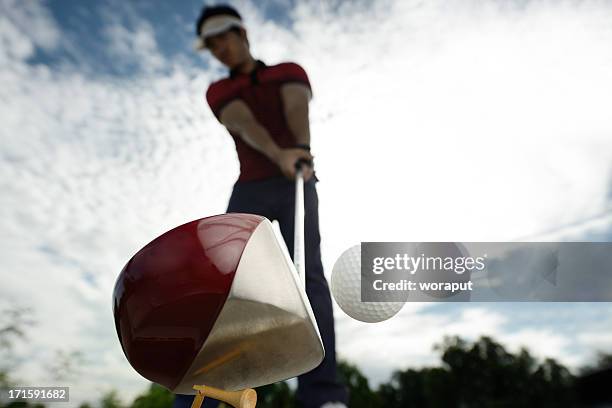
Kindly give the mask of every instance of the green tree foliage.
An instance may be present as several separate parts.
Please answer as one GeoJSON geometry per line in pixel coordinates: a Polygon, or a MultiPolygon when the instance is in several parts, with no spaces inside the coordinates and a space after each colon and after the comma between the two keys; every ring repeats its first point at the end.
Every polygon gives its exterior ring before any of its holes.
{"type": "Polygon", "coordinates": [[[295,396],[293,391],[291,390],[286,382],[280,382],[257,388],[257,408],[292,408],[296,407],[295,396]]]}
{"type": "Polygon", "coordinates": [[[18,382],[13,378],[11,378],[11,372],[15,369],[19,362],[15,355],[13,346],[16,341],[23,341],[27,339],[26,330],[35,324],[32,318],[32,309],[21,307],[15,307],[9,309],[0,311],[0,390],[8,388],[18,382]]]}
{"type": "Polygon", "coordinates": [[[596,372],[603,370],[612,368],[612,353],[599,352],[597,356],[597,360],[595,364],[583,367],[579,372],[584,375],[596,372]]]}
{"type": "Polygon", "coordinates": [[[561,406],[570,407],[576,405],[573,389],[574,378],[567,369],[552,359],[548,359],[540,364],[524,349],[514,355],[489,337],[483,337],[471,344],[457,337],[446,338],[443,343],[435,348],[441,355],[443,366],[438,368],[409,369],[395,372],[390,383],[381,385],[378,392],[384,407],[518,407],[525,406],[556,407],[561,406]]]}
{"type": "Polygon", "coordinates": [[[61,381],[65,382],[73,379],[79,375],[82,371],[82,367],[86,364],[86,362],[82,353],[78,351],[72,351],[56,350],[54,357],[50,363],[46,364],[45,368],[50,378],[55,381],[61,381]]]}
{"type": "Polygon", "coordinates": [[[342,381],[349,389],[349,406],[352,408],[376,408],[380,407],[380,398],[370,387],[367,378],[360,372],[356,366],[344,361],[340,361],[338,364],[339,375],[342,381]]]}
{"type": "MultiPolygon", "coordinates": [[[[441,363],[439,367],[412,368],[393,372],[390,382],[381,384],[377,389],[371,388],[367,379],[356,366],[342,360],[339,364],[339,375],[350,391],[349,407],[354,408],[378,408],[411,407],[426,408],[467,407],[474,408],[487,407],[502,408],[535,406],[542,407],[577,407],[574,391],[575,377],[562,365],[553,359],[537,361],[525,348],[513,354],[490,337],[483,337],[473,342],[468,342],[458,337],[449,337],[433,349],[440,355],[441,363]]],[[[106,393],[96,405],[102,408],[171,408],[175,396],[163,387],[153,383],[146,392],[135,399],[131,405],[123,405],[116,390],[106,393]]],[[[285,381],[258,388],[258,408],[294,408],[298,406],[293,391],[285,381]]],[[[612,365],[612,354],[600,354],[598,360],[593,366],[584,368],[581,373],[589,373],[612,365]]],[[[41,408],[41,404],[35,405],[24,402],[14,402],[4,407],[19,408],[41,408]]],[[[24,333],[12,329],[3,333],[24,333]]],[[[82,404],[80,408],[89,408],[90,404],[82,404]]]]}
{"type": "Polygon", "coordinates": [[[381,385],[377,391],[383,407],[450,407],[455,406],[452,390],[453,385],[449,380],[448,372],[442,368],[424,368],[420,370],[410,369],[402,371],[395,371],[390,382],[381,385]]]}
{"type": "Polygon", "coordinates": [[[136,398],[132,404],[130,408],[171,408],[174,400],[174,394],[173,394],[165,388],[159,385],[153,383],[151,385],[146,393],[136,398]]]}
{"type": "Polygon", "coordinates": [[[10,387],[12,383],[9,377],[9,375],[6,369],[4,368],[0,368],[0,390],[4,390],[10,387]]]}
{"type": "Polygon", "coordinates": [[[112,390],[103,395],[100,401],[100,407],[103,408],[123,408],[124,406],[119,398],[118,394],[116,390],[112,390]]]}

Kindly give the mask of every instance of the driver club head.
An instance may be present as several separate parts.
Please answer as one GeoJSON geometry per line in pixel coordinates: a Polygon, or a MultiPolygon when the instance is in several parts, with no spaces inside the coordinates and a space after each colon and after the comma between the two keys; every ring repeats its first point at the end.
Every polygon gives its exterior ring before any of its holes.
{"type": "Polygon", "coordinates": [[[124,353],[134,369],[144,377],[165,387],[175,393],[194,394],[193,385],[202,384],[227,390],[235,390],[268,384],[297,376],[318,366],[324,358],[324,349],[311,307],[285,245],[276,235],[269,220],[260,216],[248,214],[224,214],[192,221],[171,230],[153,240],[134,255],[125,266],[116,281],[113,297],[113,307],[116,329],[124,353]]]}

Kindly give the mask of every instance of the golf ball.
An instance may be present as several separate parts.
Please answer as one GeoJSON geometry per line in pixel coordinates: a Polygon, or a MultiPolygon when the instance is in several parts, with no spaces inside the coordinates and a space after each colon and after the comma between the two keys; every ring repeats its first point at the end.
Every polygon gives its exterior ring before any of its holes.
{"type": "Polygon", "coordinates": [[[331,290],[334,298],[340,307],[346,314],[355,319],[363,322],[372,323],[381,322],[390,318],[399,312],[403,306],[405,302],[361,302],[361,249],[360,245],[355,245],[344,252],[336,262],[333,268],[331,278],[331,290]]]}

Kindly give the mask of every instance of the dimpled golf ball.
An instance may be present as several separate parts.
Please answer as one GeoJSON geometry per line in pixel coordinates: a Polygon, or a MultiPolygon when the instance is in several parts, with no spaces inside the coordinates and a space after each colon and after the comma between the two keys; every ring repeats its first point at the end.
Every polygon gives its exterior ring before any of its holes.
{"type": "Polygon", "coordinates": [[[390,318],[399,312],[403,306],[405,302],[361,302],[361,249],[360,245],[355,245],[344,252],[336,262],[333,268],[331,278],[331,290],[335,300],[343,311],[351,317],[362,322],[371,323],[381,322],[390,318]]]}

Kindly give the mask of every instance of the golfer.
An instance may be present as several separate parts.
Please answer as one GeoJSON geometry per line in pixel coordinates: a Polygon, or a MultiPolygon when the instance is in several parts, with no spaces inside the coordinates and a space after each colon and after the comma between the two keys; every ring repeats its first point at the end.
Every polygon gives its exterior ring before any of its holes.
{"type": "MultiPolygon", "coordinates": [[[[240,165],[240,175],[233,188],[227,211],[262,215],[278,222],[289,253],[293,254],[295,195],[295,165],[300,159],[312,162],[308,113],[312,90],[306,72],[296,63],[287,62],[275,65],[267,65],[251,56],[247,33],[240,14],[230,6],[204,7],[197,22],[198,48],[205,50],[229,69],[229,76],[211,84],[206,93],[206,99],[215,116],[228,130],[235,143],[240,165]]],[[[298,377],[297,400],[303,408],[346,408],[347,394],[345,387],[338,381],[336,367],[334,322],[331,298],[321,262],[318,216],[318,199],[315,184],[317,180],[312,166],[303,166],[304,179],[306,291],[315,315],[326,353],[323,362],[315,369],[298,377]]],[[[188,406],[194,397],[177,396],[175,407],[188,406]]]]}

